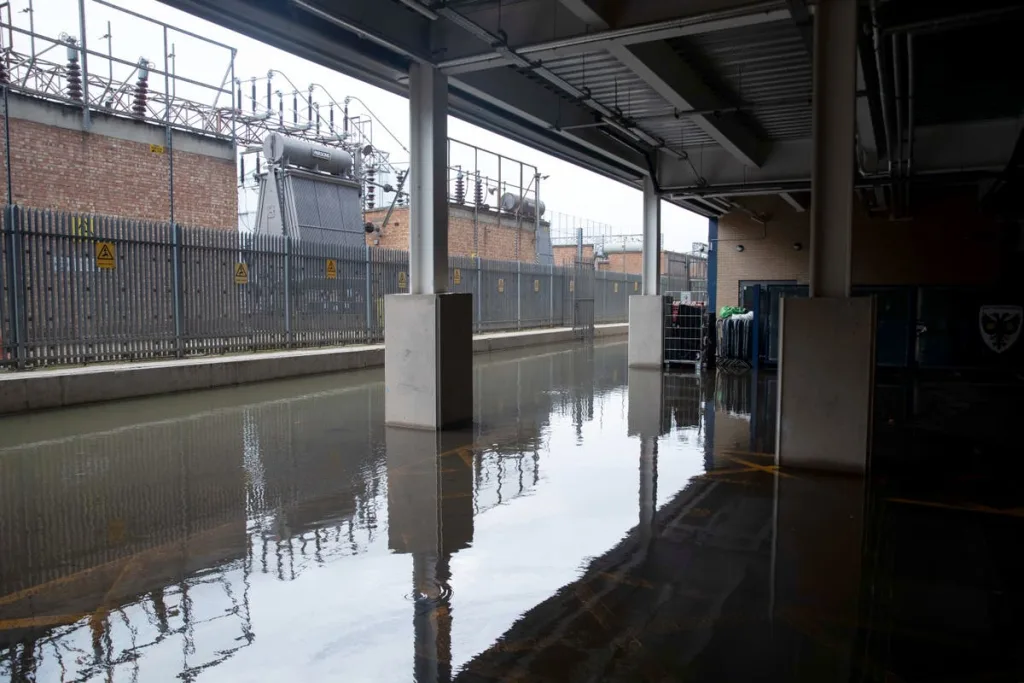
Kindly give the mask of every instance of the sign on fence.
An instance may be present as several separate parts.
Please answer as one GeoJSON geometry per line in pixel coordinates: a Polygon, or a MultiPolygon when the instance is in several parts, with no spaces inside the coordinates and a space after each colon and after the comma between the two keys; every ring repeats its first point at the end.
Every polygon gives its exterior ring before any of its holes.
{"type": "Polygon", "coordinates": [[[497,282],[497,291],[500,293],[504,293],[505,287],[505,283],[503,278],[499,278],[497,282]]]}
{"type": "Polygon", "coordinates": [[[326,269],[325,273],[326,279],[330,279],[333,280],[337,278],[337,265],[335,259],[326,259],[326,269]]]}
{"type": "Polygon", "coordinates": [[[614,293],[618,293],[619,289],[619,284],[618,282],[614,282],[613,285],[613,291],[614,293]]]}
{"type": "Polygon", "coordinates": [[[638,291],[639,283],[634,281],[634,292],[638,291]]]}
{"type": "Polygon", "coordinates": [[[249,280],[249,274],[248,263],[240,262],[236,264],[234,271],[234,278],[235,284],[241,285],[248,284],[249,280]]]}
{"type": "Polygon", "coordinates": [[[150,144],[150,149],[151,153],[160,154],[164,154],[165,150],[164,146],[157,144],[150,144]]]}
{"type": "Polygon", "coordinates": [[[454,284],[457,285],[461,284],[461,271],[458,267],[454,269],[453,278],[454,284]]]}
{"type": "Polygon", "coordinates": [[[535,278],[534,283],[534,292],[539,292],[540,290],[540,280],[535,278]]]}
{"type": "Polygon", "coordinates": [[[574,292],[574,280],[569,280],[569,290],[570,292],[574,292]]]}
{"type": "Polygon", "coordinates": [[[116,268],[115,255],[115,245],[111,242],[96,242],[95,249],[96,264],[99,269],[112,270],[116,268]]]}
{"type": "Polygon", "coordinates": [[[400,290],[407,288],[408,283],[407,276],[406,272],[400,271],[398,274],[398,286],[400,290]]]}

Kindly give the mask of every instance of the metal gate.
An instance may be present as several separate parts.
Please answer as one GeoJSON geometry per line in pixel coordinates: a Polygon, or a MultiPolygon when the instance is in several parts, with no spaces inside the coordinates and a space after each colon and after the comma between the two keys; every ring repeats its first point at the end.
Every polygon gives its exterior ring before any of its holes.
{"type": "Polygon", "coordinates": [[[569,281],[569,297],[572,303],[574,336],[579,339],[592,339],[594,335],[595,311],[595,266],[593,260],[579,259],[574,262],[574,272],[569,281]]]}

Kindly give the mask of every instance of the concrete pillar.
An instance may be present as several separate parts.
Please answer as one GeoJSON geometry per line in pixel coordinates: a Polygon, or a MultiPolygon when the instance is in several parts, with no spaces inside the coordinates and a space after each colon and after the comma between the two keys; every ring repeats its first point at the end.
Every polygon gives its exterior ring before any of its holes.
{"type": "Polygon", "coordinates": [[[652,178],[645,176],[643,187],[642,283],[642,295],[660,295],[660,254],[661,250],[660,237],[660,198],[656,193],[652,178]]]}
{"type": "Polygon", "coordinates": [[[653,179],[645,176],[643,190],[642,294],[629,297],[628,363],[630,367],[661,368],[664,357],[664,302],[660,292],[660,198],[655,191],[653,179]]]}
{"type": "Polygon", "coordinates": [[[867,468],[870,440],[874,361],[874,301],[869,298],[850,298],[851,275],[857,8],[857,0],[823,0],[817,4],[814,17],[813,138],[810,299],[784,299],[781,306],[778,411],[776,454],[780,466],[811,468],[864,474],[867,468]]]}
{"type": "Polygon", "coordinates": [[[415,64],[410,69],[410,246],[410,293],[387,296],[385,302],[385,420],[388,424],[438,430],[465,424],[472,421],[472,299],[470,294],[446,293],[448,277],[448,217],[446,159],[447,82],[445,76],[433,67],[415,64]]]}

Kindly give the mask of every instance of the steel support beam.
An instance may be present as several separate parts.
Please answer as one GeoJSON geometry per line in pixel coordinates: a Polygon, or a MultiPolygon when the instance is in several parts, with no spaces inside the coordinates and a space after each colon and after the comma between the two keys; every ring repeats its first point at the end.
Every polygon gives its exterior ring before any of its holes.
{"type": "Polygon", "coordinates": [[[810,272],[810,297],[849,297],[851,292],[852,266],[852,232],[857,41],[857,0],[824,0],[817,5],[815,25],[813,89],[813,135],[810,272]]]}
{"type": "MultiPolygon", "coordinates": [[[[675,108],[682,110],[708,110],[729,105],[706,85],[706,81],[663,40],[628,46],[616,43],[609,46],[608,51],[675,108]]],[[[746,166],[760,167],[767,156],[769,145],[737,119],[735,113],[721,116],[694,116],[691,120],[714,140],[746,166]]],[[[559,0],[568,10],[595,29],[605,31],[611,29],[611,22],[585,0],[559,0]]]]}
{"type": "MultiPolygon", "coordinates": [[[[710,90],[701,76],[687,63],[677,56],[670,46],[664,40],[635,46],[614,46],[608,51],[675,108],[682,111],[695,110],[713,110],[718,107],[728,108],[728,104],[710,90]]],[[[695,115],[690,120],[745,166],[761,167],[768,154],[771,145],[738,119],[736,113],[726,113],[719,115],[695,115]]]]}
{"type": "Polygon", "coordinates": [[[642,295],[659,295],[660,281],[661,228],[660,221],[660,197],[656,192],[653,179],[649,176],[644,176],[643,183],[643,224],[642,247],[642,295]]]}
{"type": "Polygon", "coordinates": [[[410,101],[410,176],[412,184],[410,195],[409,294],[436,294],[446,292],[448,280],[448,212],[446,172],[447,118],[447,78],[435,68],[414,63],[409,70],[410,101]]]}

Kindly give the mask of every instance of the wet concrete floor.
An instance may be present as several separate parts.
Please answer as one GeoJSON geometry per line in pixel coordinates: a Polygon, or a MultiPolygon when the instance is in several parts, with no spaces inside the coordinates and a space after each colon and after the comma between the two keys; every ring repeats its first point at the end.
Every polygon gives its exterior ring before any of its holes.
{"type": "MultiPolygon", "coordinates": [[[[613,343],[481,356],[476,361],[476,422],[471,430],[441,436],[384,427],[382,374],[372,371],[51,412],[0,420],[0,680],[23,681],[743,681],[1024,681],[1024,519],[1018,449],[1005,426],[970,430],[944,414],[978,404],[978,396],[1017,396],[1015,388],[894,382],[878,388],[875,459],[867,481],[777,471],[773,464],[775,382],[770,373],[695,375],[627,372],[625,344],[613,343]]],[[[993,409],[982,409],[972,419],[992,421],[993,409]]]]}

